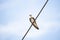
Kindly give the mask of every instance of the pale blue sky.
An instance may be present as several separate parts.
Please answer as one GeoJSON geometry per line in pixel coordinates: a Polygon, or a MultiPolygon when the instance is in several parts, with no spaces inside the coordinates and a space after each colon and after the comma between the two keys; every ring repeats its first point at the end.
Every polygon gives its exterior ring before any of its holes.
{"type": "MultiPolygon", "coordinates": [[[[32,14],[33,17],[36,17],[40,10],[44,4],[46,0],[0,0],[0,40],[19,40],[20,39],[21,40],[23,36],[31,24],[29,21],[29,14],[32,14]]],[[[49,0],[49,1],[44,9],[41,14],[36,21],[37,21],[38,27],[41,29],[37,30],[32,26],[31,30],[29,32],[25,38],[24,40],[60,40],[60,0],[49,0]]]]}

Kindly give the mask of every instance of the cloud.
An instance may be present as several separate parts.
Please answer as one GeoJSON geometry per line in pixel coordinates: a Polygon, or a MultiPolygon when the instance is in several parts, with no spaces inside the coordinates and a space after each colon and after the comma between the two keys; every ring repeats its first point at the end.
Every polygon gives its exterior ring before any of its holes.
{"type": "MultiPolygon", "coordinates": [[[[41,29],[37,30],[32,26],[31,30],[29,32],[26,37],[29,38],[34,38],[40,36],[40,37],[49,32],[52,32],[50,33],[58,31],[60,27],[59,23],[55,22],[47,22],[43,23],[45,22],[40,22],[39,28],[41,29]],[[57,28],[57,26],[58,26],[58,27],[57,28]]],[[[7,23],[9,24],[4,27],[0,28],[0,32],[5,34],[6,33],[10,34],[14,34],[20,37],[20,39],[21,39],[29,27],[26,25],[28,27],[25,27],[25,25],[24,25],[19,22],[10,22],[12,23],[7,23]],[[21,27],[22,25],[23,27],[21,27]]]]}
{"type": "MultiPolygon", "coordinates": [[[[29,22],[29,13],[31,13],[35,18],[36,14],[38,14],[38,11],[41,11],[39,10],[41,7],[42,4],[41,5],[39,4],[38,3],[35,5],[36,0],[35,2],[33,0],[32,3],[30,4],[31,0],[30,1],[27,1],[28,2],[28,4],[26,3],[26,1],[22,1],[20,0],[20,1],[19,0],[18,1],[15,1],[14,0],[6,3],[1,4],[1,7],[0,10],[2,10],[2,12],[4,12],[1,16],[4,19],[3,22],[5,22],[5,20],[8,22],[6,25],[2,25],[0,24],[0,32],[1,34],[0,35],[3,35],[3,37],[2,38],[7,38],[6,40],[8,40],[8,37],[10,40],[16,40],[14,39],[15,38],[17,37],[20,39],[24,36],[25,33],[29,27],[31,23],[29,22]],[[38,7],[38,5],[40,5],[40,7],[38,7]],[[17,35],[14,37],[14,35],[17,35]],[[7,37],[4,37],[4,36],[7,36],[7,37]],[[25,5],[25,3],[27,4],[25,5]],[[31,6],[31,5],[33,5],[31,6]],[[12,8],[10,9],[10,8],[12,8]],[[18,9],[16,10],[16,9],[18,9]],[[5,10],[7,10],[5,11],[5,10]],[[2,16],[2,15],[4,15],[2,16]],[[9,34],[7,35],[7,34],[9,34]],[[19,1],[19,2],[18,2],[19,1]],[[24,3],[23,3],[24,2],[24,3]],[[34,3],[33,2],[34,2],[34,3]],[[32,3],[33,3],[33,4],[32,3]],[[21,5],[22,4],[22,5],[21,5]],[[30,5],[29,4],[30,4],[30,5]],[[38,4],[38,5],[37,4],[38,4]],[[36,5],[37,5],[37,6],[36,5]],[[20,8],[19,8],[20,7],[20,8]],[[3,34],[4,34],[4,35],[3,34]],[[13,36],[13,37],[12,37],[13,36]],[[11,37],[11,38],[10,38],[11,37]],[[14,37],[14,38],[13,38],[14,37]],[[11,39],[12,38],[12,39],[11,39]]],[[[56,10],[55,8],[53,8],[54,6],[52,7],[53,9],[51,10],[51,7],[50,6],[53,6],[51,5],[49,6],[49,4],[47,5],[39,17],[38,17],[38,19],[36,20],[37,21],[38,26],[40,29],[38,30],[35,29],[34,27],[32,26],[31,30],[29,31],[29,33],[27,34],[26,38],[27,37],[26,40],[28,39],[33,39],[34,38],[36,40],[38,38],[38,40],[40,39],[41,35],[43,39],[43,36],[45,37],[48,34],[51,37],[50,34],[52,34],[53,35],[53,33],[55,33],[56,32],[59,31],[60,28],[60,21],[58,21],[59,20],[59,17],[58,14],[55,14],[58,12],[55,13],[56,10]],[[48,6],[48,7],[47,6],[48,6]],[[50,8],[49,7],[50,7],[50,8]],[[58,20],[57,19],[58,19],[58,20]]],[[[38,2],[38,1],[37,1],[38,2]]],[[[58,32],[59,33],[59,32],[58,32]]],[[[55,34],[56,35],[56,34],[55,34]]],[[[3,40],[4,40],[4,39],[3,40]]]]}

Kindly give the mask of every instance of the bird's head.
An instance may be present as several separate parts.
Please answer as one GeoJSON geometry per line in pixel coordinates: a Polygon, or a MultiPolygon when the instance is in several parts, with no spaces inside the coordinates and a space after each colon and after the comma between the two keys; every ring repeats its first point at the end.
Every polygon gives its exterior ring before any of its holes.
{"type": "Polygon", "coordinates": [[[29,16],[32,17],[31,13],[29,16]]]}

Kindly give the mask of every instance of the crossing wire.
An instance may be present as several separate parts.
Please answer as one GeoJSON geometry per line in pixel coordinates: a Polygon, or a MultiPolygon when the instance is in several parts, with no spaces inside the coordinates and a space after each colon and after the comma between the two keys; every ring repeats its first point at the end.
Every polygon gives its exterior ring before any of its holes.
{"type": "MultiPolygon", "coordinates": [[[[48,1],[49,0],[47,0],[43,6],[38,14],[35,19],[36,20],[41,13],[43,9],[46,5],[48,1]]],[[[32,27],[32,23],[29,28],[25,34],[22,39],[23,40],[31,28],[32,27]]]]}

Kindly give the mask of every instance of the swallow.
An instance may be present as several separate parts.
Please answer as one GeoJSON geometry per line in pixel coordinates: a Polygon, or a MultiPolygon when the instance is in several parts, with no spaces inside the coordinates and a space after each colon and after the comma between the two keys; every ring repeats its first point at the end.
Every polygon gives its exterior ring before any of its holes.
{"type": "Polygon", "coordinates": [[[40,29],[38,27],[36,21],[34,17],[31,16],[33,15],[28,15],[31,17],[29,19],[33,26],[38,30],[40,29]]]}

